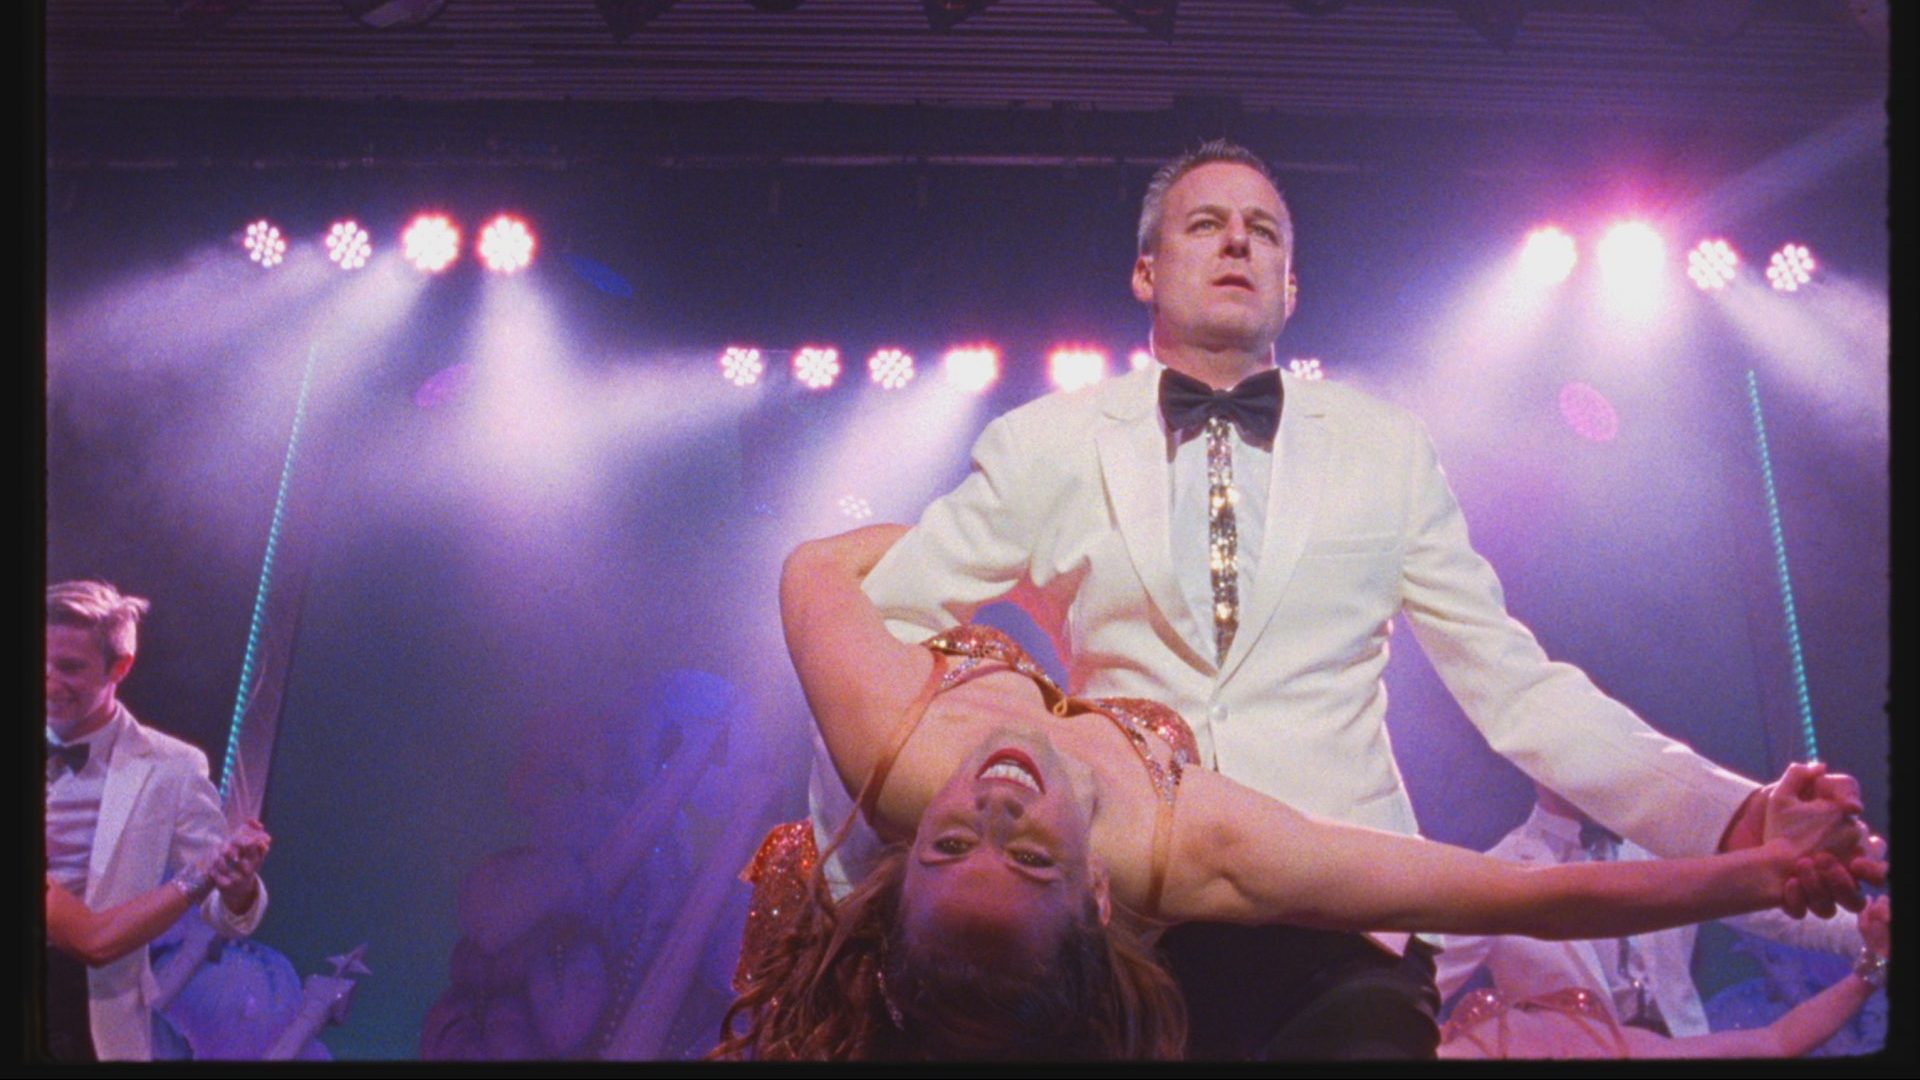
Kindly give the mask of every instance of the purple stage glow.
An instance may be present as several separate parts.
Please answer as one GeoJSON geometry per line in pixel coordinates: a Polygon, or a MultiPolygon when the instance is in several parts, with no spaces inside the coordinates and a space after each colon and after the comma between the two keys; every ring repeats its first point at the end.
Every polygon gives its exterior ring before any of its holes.
{"type": "Polygon", "coordinates": [[[1766,273],[1770,285],[1777,291],[1793,292],[1811,281],[1816,264],[1808,248],[1803,245],[1788,243],[1771,256],[1766,273]]]}
{"type": "Polygon", "coordinates": [[[1644,221],[1630,220],[1616,225],[1603,237],[1597,248],[1597,257],[1603,272],[1610,280],[1639,283],[1657,273],[1665,257],[1665,242],[1657,231],[1644,221]]]}
{"type": "Polygon", "coordinates": [[[958,388],[971,393],[982,393],[999,378],[999,351],[991,345],[981,344],[957,347],[948,351],[943,358],[943,365],[948,382],[958,388]]]}
{"type": "Polygon", "coordinates": [[[1738,254],[1725,239],[1702,240],[1688,255],[1688,275],[1700,289],[1709,291],[1722,289],[1736,277],[1739,260],[1738,254]]]}
{"type": "Polygon", "coordinates": [[[502,214],[490,221],[482,231],[478,247],[478,254],[483,264],[491,271],[511,274],[526,268],[531,263],[535,249],[535,238],[525,222],[510,215],[502,214]]]}
{"type": "Polygon", "coordinates": [[[413,396],[415,406],[423,410],[435,410],[459,399],[472,379],[472,365],[467,362],[458,362],[434,373],[418,387],[413,396]]]}
{"type": "Polygon", "coordinates": [[[1049,353],[1048,365],[1051,382],[1059,389],[1069,391],[1077,390],[1101,381],[1106,375],[1107,357],[1103,350],[1086,346],[1058,346],[1049,353]]]}
{"type": "Polygon", "coordinates": [[[268,221],[263,219],[247,226],[243,243],[250,259],[265,268],[272,268],[282,262],[287,248],[286,242],[279,229],[268,221]]]}
{"type": "Polygon", "coordinates": [[[915,375],[914,358],[900,348],[886,347],[876,351],[868,358],[867,365],[870,379],[884,390],[894,390],[904,387],[915,375]]]}
{"type": "Polygon", "coordinates": [[[424,272],[435,273],[443,271],[457,259],[460,243],[459,229],[443,214],[424,214],[415,218],[402,237],[403,254],[407,261],[424,272]]]}
{"type": "Polygon", "coordinates": [[[1564,386],[1560,392],[1558,401],[1561,414],[1568,425],[1580,436],[1594,442],[1609,442],[1615,438],[1619,429],[1618,414],[1603,393],[1585,382],[1572,382],[1564,386]]]}
{"type": "Polygon", "coordinates": [[[792,370],[795,377],[802,385],[810,389],[819,390],[830,388],[836,381],[841,371],[841,366],[837,349],[823,346],[807,346],[797,350],[792,359],[792,370]]]}
{"type": "Polygon", "coordinates": [[[363,267],[370,257],[372,249],[369,234],[354,221],[350,219],[334,224],[324,240],[329,259],[339,265],[342,270],[352,271],[363,267]]]}
{"type": "Polygon", "coordinates": [[[1522,270],[1526,279],[1537,286],[1544,287],[1564,282],[1570,275],[1577,261],[1577,252],[1574,238],[1557,226],[1549,225],[1534,229],[1527,237],[1520,255],[1522,270]]]}
{"type": "Polygon", "coordinates": [[[721,354],[718,361],[723,377],[737,387],[747,387],[757,384],[765,370],[760,350],[756,348],[739,346],[729,346],[721,354]]]}

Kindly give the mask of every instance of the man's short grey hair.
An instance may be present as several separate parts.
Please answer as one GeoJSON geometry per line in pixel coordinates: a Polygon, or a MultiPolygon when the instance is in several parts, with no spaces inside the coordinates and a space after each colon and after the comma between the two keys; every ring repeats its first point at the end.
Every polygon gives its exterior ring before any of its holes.
{"type": "MultiPolygon", "coordinates": [[[[1166,192],[1185,174],[1203,165],[1220,162],[1243,165],[1255,170],[1279,191],[1279,185],[1265,162],[1247,148],[1223,139],[1214,139],[1167,162],[1158,169],[1150,180],[1143,199],[1137,237],[1139,254],[1150,254],[1157,242],[1166,192]]],[[[1279,225],[1283,244],[1290,253],[1293,247],[1293,225],[1283,194],[1280,199],[1281,211],[1279,225]]]]}
{"type": "Polygon", "coordinates": [[[89,630],[99,647],[106,664],[110,666],[121,658],[135,655],[137,647],[137,623],[151,606],[148,599],[124,595],[110,583],[94,580],[64,582],[48,586],[46,597],[46,621],[48,625],[69,626],[89,630]]]}

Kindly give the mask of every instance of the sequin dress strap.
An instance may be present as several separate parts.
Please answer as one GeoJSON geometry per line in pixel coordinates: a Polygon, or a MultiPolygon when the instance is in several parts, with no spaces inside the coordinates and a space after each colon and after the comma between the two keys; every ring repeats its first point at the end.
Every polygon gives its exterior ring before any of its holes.
{"type": "Polygon", "coordinates": [[[1509,1014],[1512,1010],[1557,1012],[1573,1021],[1608,1056],[1623,1059],[1631,1057],[1630,1047],[1614,1016],[1592,991],[1584,988],[1569,987],[1516,1002],[1494,989],[1476,989],[1459,1002],[1443,1031],[1442,1042],[1464,1037],[1488,1056],[1504,1060],[1509,1057],[1509,1014]],[[1490,1047],[1478,1030],[1490,1018],[1496,1020],[1496,1044],[1490,1047]]]}
{"type": "Polygon", "coordinates": [[[871,826],[882,789],[899,754],[923,718],[933,698],[951,683],[952,675],[946,654],[934,651],[932,669],[920,692],[908,707],[885,748],[876,760],[867,780],[856,801],[861,815],[871,826]]]}
{"type": "Polygon", "coordinates": [[[1622,1059],[1631,1057],[1628,1043],[1614,1015],[1593,992],[1585,988],[1569,987],[1534,997],[1520,1003],[1518,1007],[1529,1010],[1558,1012],[1572,1020],[1606,1052],[1622,1059]],[[1604,1025],[1606,1036],[1600,1029],[1604,1025]]]}

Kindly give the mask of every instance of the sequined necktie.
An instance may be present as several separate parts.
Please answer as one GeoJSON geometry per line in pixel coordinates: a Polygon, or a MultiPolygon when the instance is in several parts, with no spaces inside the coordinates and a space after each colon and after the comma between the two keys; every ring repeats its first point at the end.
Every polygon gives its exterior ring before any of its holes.
{"type": "Polygon", "coordinates": [[[1232,422],[1223,416],[1216,416],[1206,421],[1209,524],[1209,563],[1213,602],[1213,617],[1217,662],[1224,663],[1237,629],[1239,612],[1237,570],[1237,492],[1233,485],[1232,440],[1232,422]]]}
{"type": "MultiPolygon", "coordinates": [[[[1657,1004],[1650,1000],[1648,983],[1634,974],[1633,965],[1636,954],[1632,936],[1623,936],[1617,939],[1617,974],[1633,994],[1635,1006],[1631,1015],[1623,1018],[1622,1023],[1666,1033],[1664,1022],[1660,1017],[1657,1004]]],[[[1598,862],[1617,861],[1620,837],[1596,823],[1582,826],[1581,839],[1591,861],[1598,862]]]]}

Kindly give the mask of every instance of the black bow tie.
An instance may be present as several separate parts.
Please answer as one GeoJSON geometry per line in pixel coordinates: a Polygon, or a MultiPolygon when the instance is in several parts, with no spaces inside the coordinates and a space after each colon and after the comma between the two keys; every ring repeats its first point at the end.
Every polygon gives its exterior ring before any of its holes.
{"type": "Polygon", "coordinates": [[[1596,823],[1588,821],[1581,824],[1580,839],[1581,847],[1598,860],[1610,860],[1616,855],[1622,840],[1619,835],[1596,823]]]}
{"type": "Polygon", "coordinates": [[[90,743],[58,744],[49,741],[47,745],[48,759],[59,767],[63,767],[76,774],[84,768],[90,756],[90,743]]]}
{"type": "Polygon", "coordinates": [[[1216,391],[1194,378],[1170,369],[1162,371],[1159,390],[1160,407],[1169,431],[1188,434],[1215,417],[1223,417],[1237,426],[1245,440],[1270,448],[1274,441],[1282,412],[1283,394],[1279,370],[1271,369],[1246,378],[1230,391],[1216,391]]]}

